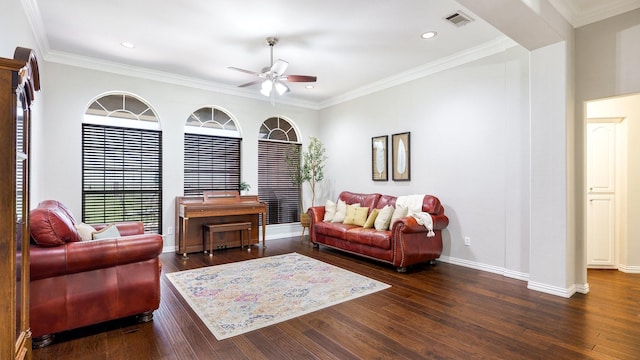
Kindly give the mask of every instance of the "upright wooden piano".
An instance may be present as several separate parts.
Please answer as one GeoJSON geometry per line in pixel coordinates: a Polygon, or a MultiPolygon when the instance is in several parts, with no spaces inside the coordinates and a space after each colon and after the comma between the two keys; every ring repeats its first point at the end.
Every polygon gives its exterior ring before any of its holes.
{"type": "MultiPolygon", "coordinates": [[[[204,251],[202,227],[205,224],[219,224],[241,222],[252,222],[248,245],[259,244],[259,216],[262,215],[262,238],[263,248],[265,244],[266,222],[266,206],[265,202],[260,202],[257,195],[241,195],[235,191],[210,191],[204,193],[204,196],[182,196],[176,197],[176,223],[175,227],[178,243],[177,253],[186,257],[188,253],[204,251]]],[[[240,232],[229,232],[216,234],[216,247],[240,247],[240,232]]]]}

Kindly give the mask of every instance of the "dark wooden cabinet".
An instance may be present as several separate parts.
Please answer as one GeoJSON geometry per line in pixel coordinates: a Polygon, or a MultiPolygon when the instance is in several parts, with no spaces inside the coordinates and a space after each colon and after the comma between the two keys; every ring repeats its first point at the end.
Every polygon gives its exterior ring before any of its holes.
{"type": "Polygon", "coordinates": [[[29,157],[30,109],[36,91],[40,89],[38,66],[34,52],[29,49],[17,47],[13,59],[0,58],[0,230],[0,288],[2,292],[0,299],[0,359],[31,359],[31,334],[29,328],[29,244],[30,237],[28,224],[29,206],[29,157]]]}

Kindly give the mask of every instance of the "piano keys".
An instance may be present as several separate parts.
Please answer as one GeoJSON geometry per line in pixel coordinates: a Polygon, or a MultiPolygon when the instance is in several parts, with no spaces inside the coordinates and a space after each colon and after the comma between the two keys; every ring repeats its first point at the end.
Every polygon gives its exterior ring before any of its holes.
{"type": "MultiPolygon", "coordinates": [[[[203,196],[182,196],[176,197],[176,234],[178,245],[176,252],[186,258],[188,253],[200,252],[204,251],[202,224],[217,224],[241,222],[251,222],[251,228],[248,245],[259,244],[259,216],[261,216],[262,228],[262,244],[265,248],[266,224],[266,206],[265,202],[260,202],[257,195],[241,195],[236,191],[206,191],[203,196]]],[[[224,232],[216,235],[216,245],[223,248],[240,247],[240,232],[224,232]]]]}

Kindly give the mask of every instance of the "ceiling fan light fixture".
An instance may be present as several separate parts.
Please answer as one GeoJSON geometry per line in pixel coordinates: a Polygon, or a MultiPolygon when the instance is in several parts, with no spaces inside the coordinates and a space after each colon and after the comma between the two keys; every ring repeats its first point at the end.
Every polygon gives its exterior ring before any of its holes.
{"type": "Polygon", "coordinates": [[[278,81],[277,80],[274,84],[275,89],[278,94],[280,96],[284,94],[288,91],[288,89],[285,85],[278,81]]]}
{"type": "Polygon", "coordinates": [[[260,92],[265,96],[270,96],[273,87],[273,83],[269,78],[262,83],[260,92]]]}
{"type": "Polygon", "coordinates": [[[287,86],[286,82],[316,82],[318,77],[307,75],[284,75],[289,64],[287,61],[280,59],[273,61],[273,46],[277,43],[278,39],[274,37],[268,37],[267,42],[270,47],[270,65],[262,68],[261,73],[234,67],[228,67],[231,69],[256,76],[260,78],[237,86],[244,87],[261,84],[260,92],[263,96],[271,97],[272,104],[276,94],[280,96],[292,90],[287,86]]]}

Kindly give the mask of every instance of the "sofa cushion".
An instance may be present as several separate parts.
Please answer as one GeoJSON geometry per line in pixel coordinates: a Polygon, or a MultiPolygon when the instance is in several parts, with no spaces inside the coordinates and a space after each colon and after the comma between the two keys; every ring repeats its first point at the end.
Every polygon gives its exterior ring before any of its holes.
{"type": "Polygon", "coordinates": [[[386,231],[380,231],[373,229],[366,229],[359,227],[354,228],[346,230],[346,237],[343,238],[351,242],[361,244],[368,246],[375,247],[387,250],[391,248],[391,238],[392,232],[388,230],[386,231]]]}
{"type": "Polygon", "coordinates": [[[38,207],[50,208],[57,208],[63,212],[68,218],[71,222],[74,225],[79,224],[78,223],[70,210],[62,203],[56,200],[44,200],[44,201],[39,202],[38,207]]]}
{"type": "Polygon", "coordinates": [[[376,205],[381,195],[377,193],[371,194],[351,193],[353,192],[344,191],[339,194],[339,200],[342,200],[346,202],[346,204],[352,204],[359,203],[363,207],[368,207],[370,210],[377,206],[376,205]]]}
{"type": "Polygon", "coordinates": [[[381,195],[378,202],[376,204],[376,208],[381,209],[388,205],[389,206],[391,206],[395,208],[397,198],[395,196],[385,195],[381,195]]]}
{"type": "Polygon", "coordinates": [[[353,225],[346,225],[342,223],[327,223],[321,222],[323,223],[316,223],[314,226],[314,231],[318,234],[326,236],[338,238],[342,239],[346,239],[346,233],[349,229],[358,228],[357,226],[353,225]]]}
{"type": "Polygon", "coordinates": [[[39,207],[31,210],[29,222],[31,236],[35,243],[40,246],[49,247],[62,245],[68,242],[76,242],[81,241],[80,237],[67,213],[58,207],[39,207]]]}

